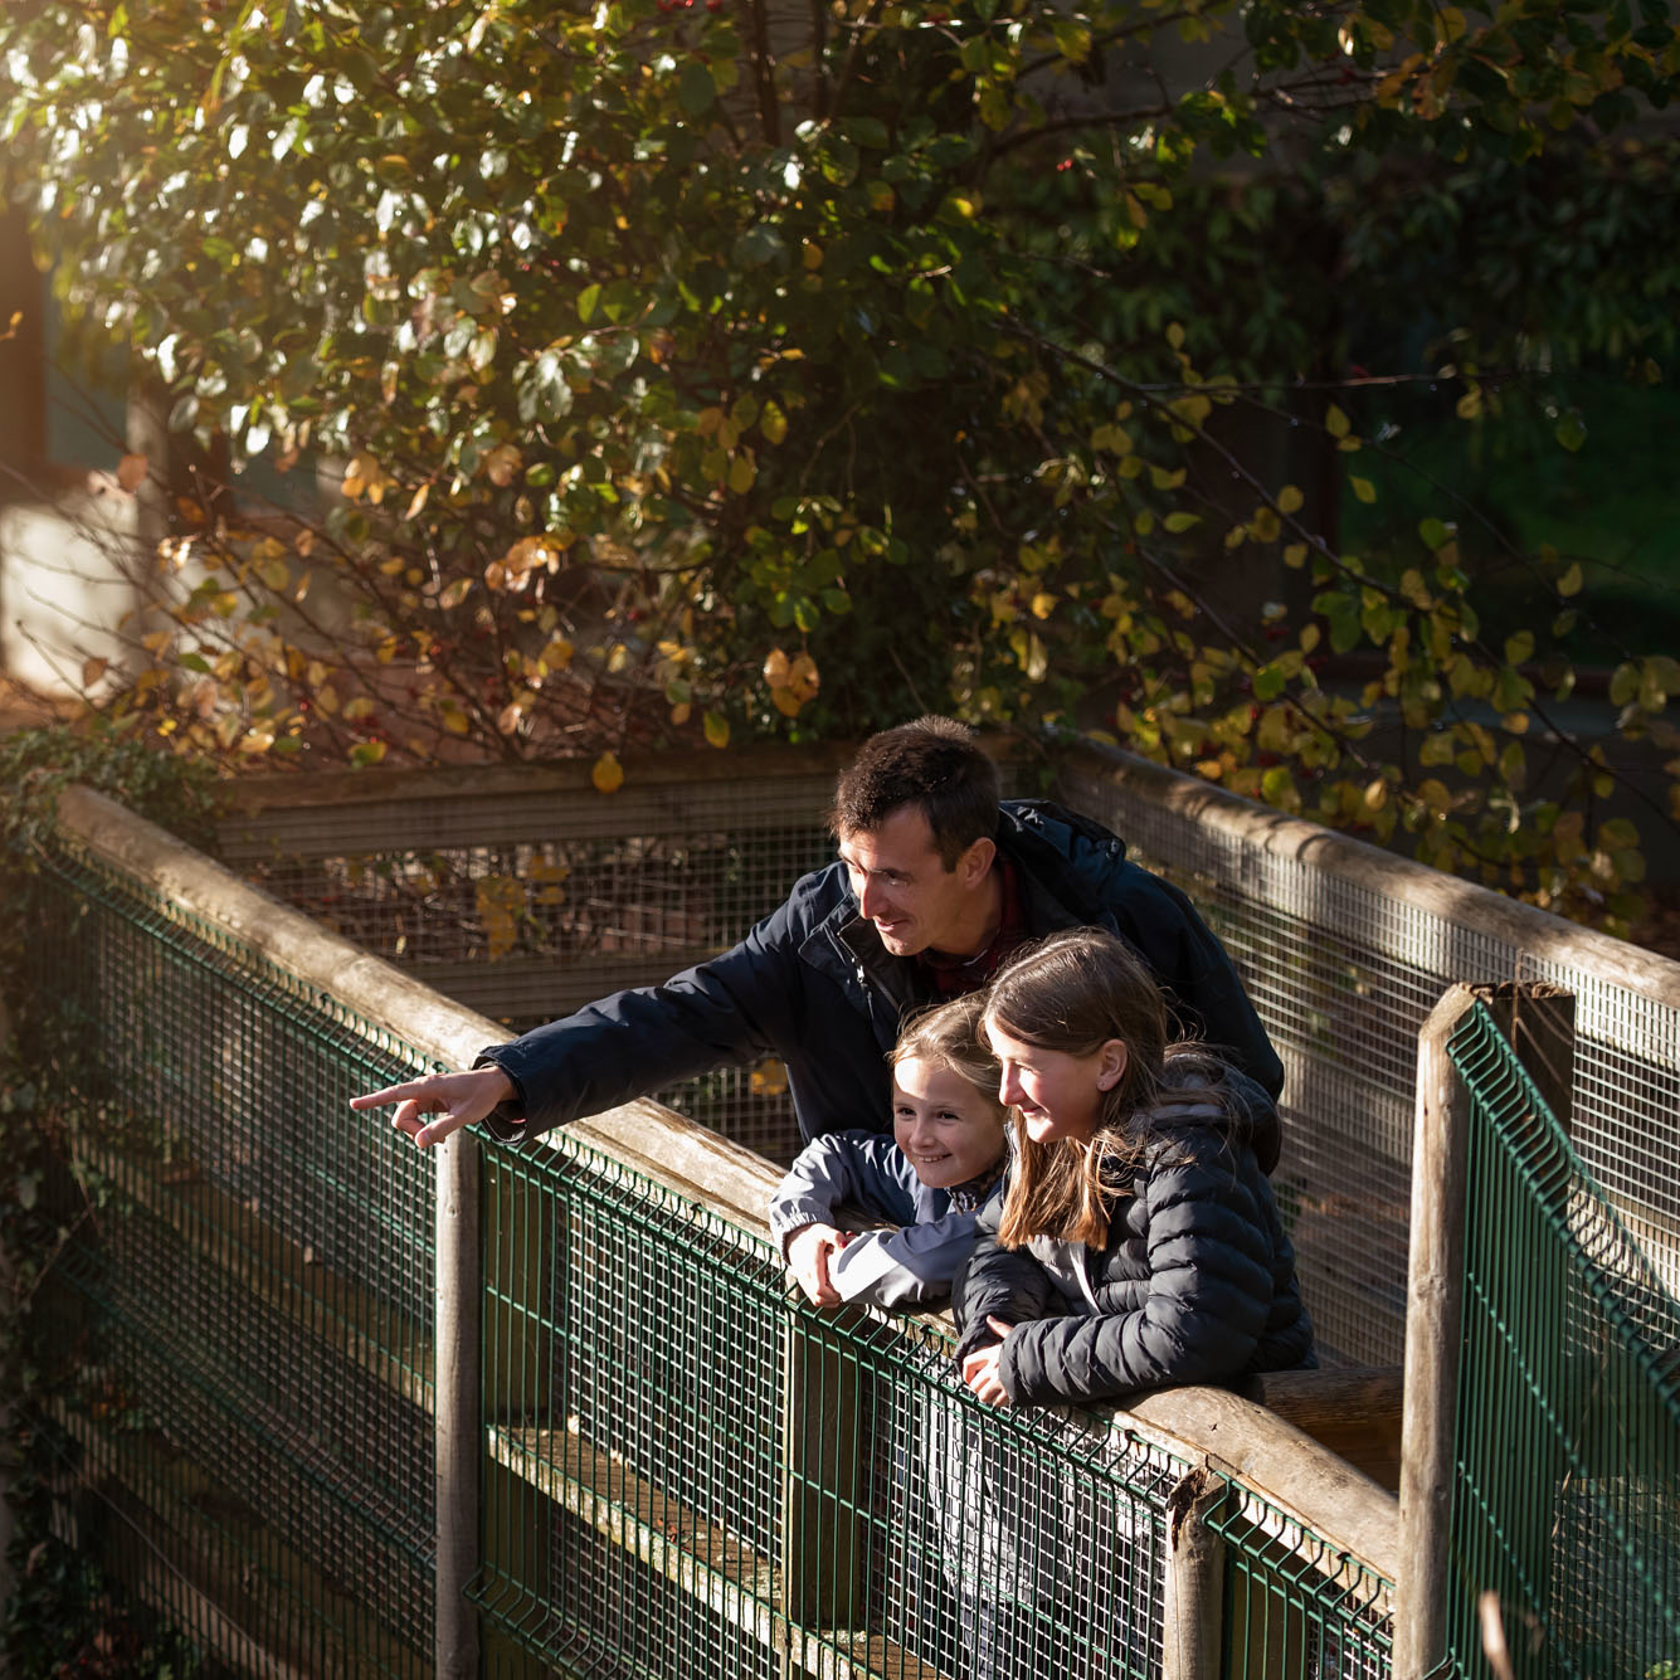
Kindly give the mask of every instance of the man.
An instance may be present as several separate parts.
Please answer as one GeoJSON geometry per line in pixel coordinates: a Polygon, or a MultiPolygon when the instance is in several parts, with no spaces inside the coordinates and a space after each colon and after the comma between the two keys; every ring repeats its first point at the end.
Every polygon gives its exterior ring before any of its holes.
{"type": "Polygon", "coordinates": [[[786,901],[729,951],[657,987],[623,991],[484,1053],[471,1071],[423,1078],[352,1099],[355,1108],[396,1104],[393,1125],[427,1148],[465,1124],[483,1121],[497,1138],[515,1142],[717,1067],[778,1055],[784,1062],[804,1139],[846,1128],[891,1126],[889,1053],[907,1014],[929,1003],[978,988],[1018,944],[1066,926],[1101,925],[1129,940],[1161,983],[1185,1033],[1221,1049],[1276,1097],[1283,1081],[1280,1063],[1223,950],[1182,892],[1125,859],[1125,845],[1101,826],[1045,801],[1000,803],[997,770],[963,724],[932,716],[871,737],[839,781],[832,822],[840,861],[797,881],[786,901]]]}

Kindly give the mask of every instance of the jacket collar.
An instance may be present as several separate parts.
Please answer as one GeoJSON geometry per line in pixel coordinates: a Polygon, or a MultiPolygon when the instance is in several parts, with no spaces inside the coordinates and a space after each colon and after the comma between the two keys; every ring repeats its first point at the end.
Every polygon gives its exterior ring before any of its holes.
{"type": "MultiPolygon", "coordinates": [[[[1001,804],[997,840],[999,851],[1015,865],[1026,931],[1032,939],[1069,927],[1094,925],[1118,932],[1115,918],[1068,860],[1075,818],[1050,801],[1013,801],[1001,804]]],[[[844,880],[842,865],[834,864],[839,900],[800,945],[800,958],[854,994],[876,987],[901,1011],[924,999],[914,983],[915,965],[911,959],[897,958],[887,951],[873,925],[858,914],[856,902],[844,880]]],[[[1120,861],[1125,856],[1122,842],[1100,830],[1120,861]]]]}

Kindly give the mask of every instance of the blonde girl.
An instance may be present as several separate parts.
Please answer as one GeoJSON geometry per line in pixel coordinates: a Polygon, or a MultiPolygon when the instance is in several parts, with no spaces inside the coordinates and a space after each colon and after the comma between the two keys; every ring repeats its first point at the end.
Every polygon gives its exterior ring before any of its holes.
{"type": "Polygon", "coordinates": [[[800,1154],[772,1199],[769,1223],[797,1284],[812,1303],[829,1306],[864,1300],[889,1310],[943,1301],[973,1242],[977,1210],[1001,1180],[1008,1139],[997,1065],[978,1034],[983,999],[973,994],[927,1011],[907,1024],[892,1054],[893,1135],[851,1130],[819,1137],[800,1154]]]}

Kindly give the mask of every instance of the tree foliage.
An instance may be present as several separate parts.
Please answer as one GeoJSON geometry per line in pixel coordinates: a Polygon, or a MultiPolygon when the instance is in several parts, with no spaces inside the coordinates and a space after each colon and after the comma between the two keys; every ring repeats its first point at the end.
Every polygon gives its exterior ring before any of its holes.
{"type": "MultiPolygon", "coordinates": [[[[178,741],[261,758],[333,744],[359,762],[432,750],[440,734],[508,754],[618,746],[640,717],[725,745],[735,731],[850,734],[932,707],[999,724],[1070,723],[1095,692],[1125,743],[1286,809],[1361,827],[1552,906],[1625,925],[1642,865],[1631,825],[1597,820],[1613,774],[1600,747],[1563,740],[1568,773],[1531,786],[1530,744],[1567,686],[1582,570],[1570,554],[1523,553],[1531,622],[1483,628],[1453,506],[1443,504],[1396,556],[1348,553],[1337,535],[1341,498],[1374,499],[1371,386],[1341,360],[1358,304],[1398,294],[1385,252],[1442,240],[1406,219],[1567,150],[1580,159],[1668,98],[1680,57],[1667,6],[1507,0],[1486,9],[1409,1],[839,0],[802,9],[755,0],[421,1],[37,0],[5,28],[7,169],[35,208],[63,298],[101,333],[124,338],[166,393],[172,429],[285,471],[322,455],[346,462],[341,501],[325,518],[241,519],[214,488],[178,496],[163,560],[176,591],[119,706],[178,741]],[[1324,660],[1365,651],[1362,682],[1324,682],[1324,660]]],[[[1440,336],[1469,331],[1433,378],[1471,428],[1516,397],[1517,320],[1454,315],[1487,295],[1460,282],[1438,298],[1440,336]]],[[[1636,286],[1605,330],[1552,326],[1659,377],[1664,313],[1636,286]]],[[[1626,730],[1658,733],[1680,665],[1630,654],[1611,684],[1626,730]]],[[[1556,416],[1558,447],[1579,446],[1575,422],[1556,416]]]]}

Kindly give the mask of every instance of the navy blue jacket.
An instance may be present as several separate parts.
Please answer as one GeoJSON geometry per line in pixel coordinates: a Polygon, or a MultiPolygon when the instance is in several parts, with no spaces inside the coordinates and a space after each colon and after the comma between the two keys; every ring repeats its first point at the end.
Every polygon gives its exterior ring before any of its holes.
{"type": "MultiPolygon", "coordinates": [[[[920,963],[888,954],[872,924],[860,917],[843,863],[802,876],[783,903],[728,951],[657,986],[619,992],[481,1055],[507,1072],[519,1093],[487,1123],[494,1136],[514,1142],[725,1065],[749,1064],[772,1055],[783,1059],[804,1139],[852,1128],[887,1130],[890,1125],[890,1053],[905,1014],[936,999],[920,963]]],[[[1004,803],[996,843],[1017,870],[1026,928],[1034,938],[1067,926],[1100,925],[1127,938],[1162,984],[1186,1034],[1204,1039],[1276,1096],[1282,1085],[1281,1065],[1223,949],[1180,890],[1126,859],[1124,843],[1100,825],[1046,801],[1004,803]]]]}
{"type": "Polygon", "coordinates": [[[1167,1081],[1178,1101],[1133,1117],[1129,1130],[1135,1153],[1115,1175],[1108,1241],[1100,1251],[1069,1239],[1039,1236],[1020,1249],[1006,1249],[997,1241],[1004,1200],[996,1196],[979,1212],[975,1248],[955,1282],[954,1301],[961,1337],[956,1358],[999,1340],[987,1317],[1015,1327],[1003,1341],[998,1377],[1014,1404],[1047,1404],[1117,1399],[1138,1390],[1172,1384],[1229,1383],[1248,1375],[1314,1365],[1313,1332],[1296,1280],[1293,1252],[1265,1174],[1278,1158],[1280,1135],[1274,1106],[1253,1084],[1198,1055],[1169,1064],[1167,1081]]]}

